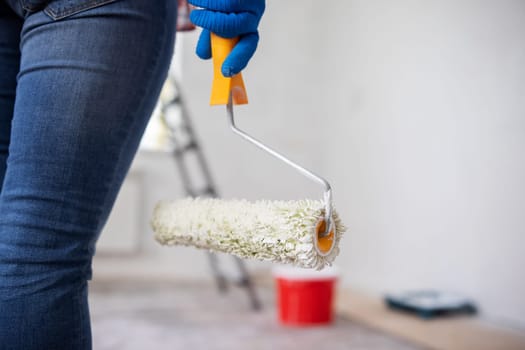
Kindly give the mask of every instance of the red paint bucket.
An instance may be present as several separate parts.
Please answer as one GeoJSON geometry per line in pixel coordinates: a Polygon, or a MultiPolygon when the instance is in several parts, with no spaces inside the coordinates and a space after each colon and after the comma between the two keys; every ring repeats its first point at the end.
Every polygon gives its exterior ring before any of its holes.
{"type": "Polygon", "coordinates": [[[333,322],[333,303],[335,291],[335,286],[338,274],[335,268],[328,268],[318,271],[286,267],[280,267],[274,270],[274,275],[276,279],[278,316],[281,323],[286,325],[299,326],[325,325],[333,322]]]}

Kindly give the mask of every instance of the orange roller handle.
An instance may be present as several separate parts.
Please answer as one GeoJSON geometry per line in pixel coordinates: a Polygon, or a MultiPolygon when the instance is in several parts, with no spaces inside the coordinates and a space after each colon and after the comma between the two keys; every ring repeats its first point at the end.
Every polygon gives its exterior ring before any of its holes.
{"type": "Polygon", "coordinates": [[[226,105],[229,99],[230,91],[232,92],[232,101],[234,105],[247,104],[248,102],[247,95],[241,72],[231,77],[225,77],[222,75],[221,68],[224,61],[238,41],[238,38],[229,39],[221,37],[215,34],[211,33],[211,41],[212,55],[214,70],[214,74],[210,101],[210,105],[226,105]]]}

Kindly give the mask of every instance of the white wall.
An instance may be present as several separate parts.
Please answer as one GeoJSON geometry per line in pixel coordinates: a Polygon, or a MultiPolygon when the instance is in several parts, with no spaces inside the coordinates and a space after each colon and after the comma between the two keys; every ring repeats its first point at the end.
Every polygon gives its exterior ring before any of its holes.
{"type": "MultiPolygon", "coordinates": [[[[266,14],[262,23],[260,49],[244,74],[252,102],[238,113],[243,125],[299,161],[324,174],[333,182],[337,206],[350,229],[345,239],[339,261],[347,284],[377,293],[412,288],[439,288],[461,292],[476,299],[489,318],[523,327],[525,322],[525,139],[525,1],[513,1],[283,1],[269,0],[266,14]]],[[[194,35],[184,37],[184,80],[190,101],[225,195],[250,197],[289,197],[318,196],[316,188],[262,154],[228,135],[222,110],[206,106],[211,67],[193,57],[194,35]]]]}
{"type": "MultiPolygon", "coordinates": [[[[478,301],[485,316],[499,323],[525,328],[525,183],[525,1],[358,1],[268,0],[267,12],[262,22],[260,47],[245,74],[251,105],[238,108],[239,124],[305,165],[327,176],[333,185],[337,208],[349,228],[338,263],[344,272],[344,283],[374,293],[415,288],[437,288],[460,292],[478,301]]],[[[197,33],[181,35],[183,81],[197,128],[210,159],[224,197],[283,198],[320,197],[320,190],[316,186],[234,136],[227,130],[224,109],[207,106],[212,66],[197,59],[193,53],[197,33]]],[[[157,196],[167,193],[161,190],[175,174],[164,173],[164,184],[158,169],[166,169],[166,158],[161,168],[139,156],[139,160],[156,179],[149,182],[157,196]]],[[[205,273],[205,264],[193,263],[193,274],[205,273]]],[[[192,259],[202,262],[195,252],[192,259]]]]}
{"type": "Polygon", "coordinates": [[[337,126],[332,148],[341,152],[331,157],[327,169],[339,191],[340,206],[348,216],[350,230],[341,262],[347,269],[347,282],[374,291],[432,287],[459,291],[476,299],[488,316],[499,321],[525,325],[525,254],[525,155],[525,1],[393,2],[364,2],[354,2],[345,10],[339,1],[330,8],[339,18],[333,18],[333,32],[347,33],[326,44],[327,62],[323,67],[338,67],[325,82],[336,87],[334,94],[323,99],[338,101],[328,108],[332,123],[337,126]],[[345,162],[343,171],[335,164],[345,162]]]}

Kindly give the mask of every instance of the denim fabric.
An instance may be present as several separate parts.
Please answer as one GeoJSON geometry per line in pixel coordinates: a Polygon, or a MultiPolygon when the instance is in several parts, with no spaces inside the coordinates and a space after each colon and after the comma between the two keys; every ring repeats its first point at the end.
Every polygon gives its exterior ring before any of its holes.
{"type": "Polygon", "coordinates": [[[0,349],[91,349],[91,338],[87,300],[87,282],[91,275],[91,264],[97,238],[106,221],[120,187],[128,170],[167,73],[173,50],[175,32],[176,0],[0,0],[0,349]]]}

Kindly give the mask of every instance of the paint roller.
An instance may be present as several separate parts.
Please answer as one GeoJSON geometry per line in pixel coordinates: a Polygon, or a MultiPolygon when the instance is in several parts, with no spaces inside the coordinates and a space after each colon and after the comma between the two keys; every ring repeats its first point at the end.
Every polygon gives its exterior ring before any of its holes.
{"type": "Polygon", "coordinates": [[[190,246],[217,252],[232,254],[242,258],[263,260],[294,265],[299,267],[318,269],[331,265],[339,252],[339,244],[345,228],[333,207],[331,186],[326,180],[294,162],[238,128],[235,123],[233,105],[246,104],[248,100],[241,72],[230,78],[222,76],[221,69],[222,63],[236,43],[237,39],[226,39],[211,33],[212,52],[214,72],[210,105],[225,105],[230,126],[233,132],[245,140],[294,168],[300,173],[324,188],[324,200],[309,200],[278,201],[262,200],[254,201],[242,200],[228,200],[213,198],[189,198],[172,201],[160,201],[156,206],[152,215],[151,224],[155,234],[155,238],[160,244],[190,246]]]}

